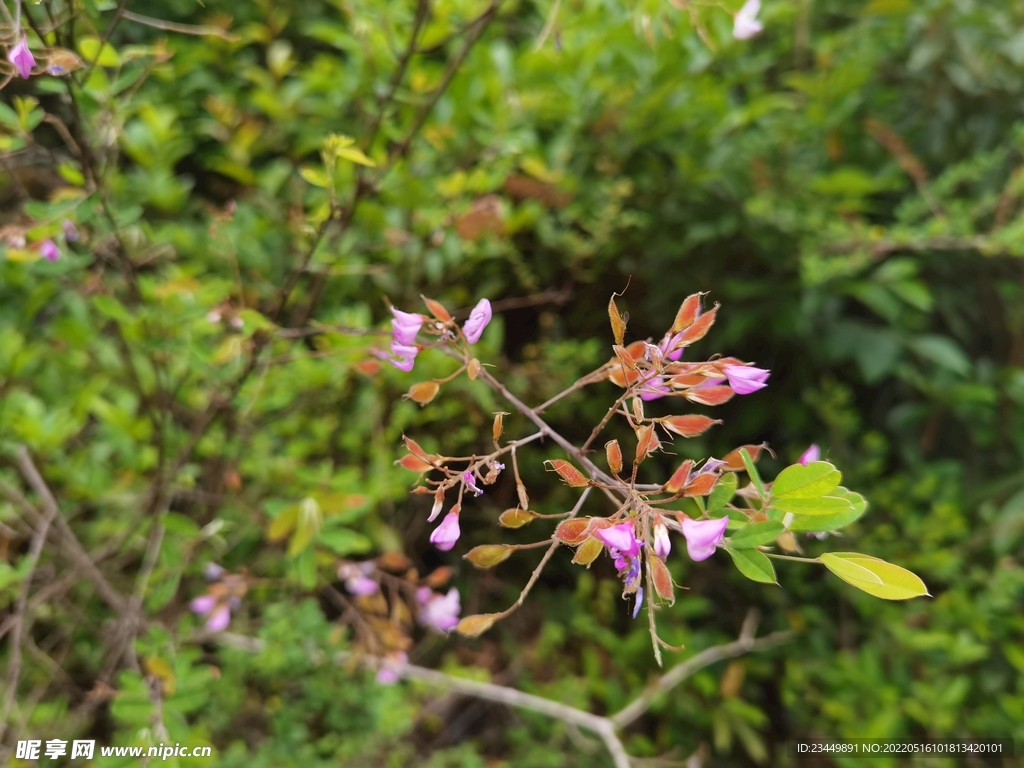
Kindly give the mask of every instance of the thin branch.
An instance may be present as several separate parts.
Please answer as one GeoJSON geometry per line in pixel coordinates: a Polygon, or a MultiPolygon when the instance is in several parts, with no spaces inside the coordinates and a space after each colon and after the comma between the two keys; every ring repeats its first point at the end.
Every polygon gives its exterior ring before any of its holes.
{"type": "Polygon", "coordinates": [[[747,615],[738,639],[730,643],[711,647],[669,670],[634,701],[608,719],[620,730],[633,723],[647,711],[655,697],[672,689],[702,669],[721,660],[737,657],[748,653],[773,647],[788,641],[793,633],[786,631],[773,633],[763,637],[755,639],[757,624],[757,612],[752,610],[747,615]]]}
{"type": "Polygon", "coordinates": [[[189,35],[204,36],[216,36],[230,42],[237,42],[240,38],[218,27],[205,25],[191,25],[162,20],[138,14],[125,10],[121,15],[126,20],[166,31],[189,35]]]}
{"type": "Polygon", "coordinates": [[[9,719],[20,677],[23,634],[25,613],[33,576],[40,557],[52,521],[59,516],[59,509],[55,500],[36,469],[25,447],[20,445],[17,450],[19,467],[29,482],[37,491],[43,499],[44,512],[32,537],[28,554],[29,563],[22,588],[17,600],[14,613],[15,619],[10,641],[10,655],[5,699],[0,719],[0,741],[3,738],[9,719]]]}

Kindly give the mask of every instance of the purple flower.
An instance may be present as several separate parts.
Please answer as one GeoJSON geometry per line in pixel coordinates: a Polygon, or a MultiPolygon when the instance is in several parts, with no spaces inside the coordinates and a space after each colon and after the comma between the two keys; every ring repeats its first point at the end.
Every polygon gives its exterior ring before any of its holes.
{"type": "Polygon", "coordinates": [[[463,331],[470,344],[474,344],[478,342],[484,330],[492,318],[492,313],[490,301],[486,298],[480,300],[474,308],[463,327],[463,331]]]}
{"type": "Polygon", "coordinates": [[[224,573],[224,568],[218,564],[210,562],[204,566],[203,573],[204,578],[208,581],[216,581],[220,579],[224,573]]]}
{"type": "Polygon", "coordinates": [[[440,551],[448,551],[452,549],[460,536],[460,531],[458,514],[454,512],[449,512],[442,521],[442,522],[430,535],[429,539],[440,551]]]}
{"type": "Polygon", "coordinates": [[[673,336],[670,330],[659,344],[659,347],[666,358],[672,361],[677,361],[681,358],[685,348],[681,346],[675,346],[681,341],[684,332],[679,332],[673,336]]]}
{"type": "Polygon", "coordinates": [[[69,242],[76,242],[79,238],[79,233],[75,224],[70,219],[64,219],[62,222],[62,227],[66,241],[69,242]]]}
{"type": "Polygon", "coordinates": [[[388,685],[396,683],[399,678],[399,668],[406,663],[408,658],[406,653],[399,651],[392,657],[384,658],[376,676],[377,683],[384,685],[388,685]]]}
{"type": "Polygon", "coordinates": [[[474,476],[471,470],[466,470],[461,479],[468,489],[474,493],[474,496],[479,496],[483,494],[483,491],[476,485],[474,476]]]}
{"type": "Polygon", "coordinates": [[[763,24],[756,18],[760,10],[761,4],[760,0],[748,0],[743,6],[734,16],[734,24],[733,35],[736,40],[747,40],[755,36],[763,30],[763,24]]]}
{"type": "Polygon", "coordinates": [[[440,633],[446,633],[458,625],[461,608],[458,590],[453,586],[445,596],[431,592],[428,588],[422,588],[418,593],[417,597],[422,606],[419,616],[420,623],[440,633]]]}
{"type": "Polygon", "coordinates": [[[414,345],[406,345],[400,344],[397,340],[393,340],[391,346],[391,350],[394,357],[389,359],[388,354],[380,350],[372,350],[372,353],[379,358],[387,361],[400,370],[406,372],[410,372],[414,365],[415,358],[419,352],[419,348],[414,345]]]}
{"type": "Polygon", "coordinates": [[[727,365],[722,368],[734,393],[741,395],[751,394],[767,386],[766,382],[771,371],[750,366],[727,365]]]}
{"type": "Polygon", "coordinates": [[[633,522],[628,522],[597,530],[594,535],[612,550],[616,551],[615,557],[619,554],[634,558],[638,556],[640,551],[640,545],[635,535],[633,522]]]}
{"type": "Polygon", "coordinates": [[[659,399],[672,392],[665,382],[665,377],[652,375],[652,371],[642,385],[640,391],[640,398],[645,401],[651,401],[659,399]]]}
{"type": "Polygon", "coordinates": [[[644,595],[644,591],[642,587],[638,587],[636,594],[636,601],[632,615],[632,617],[635,621],[640,611],[641,607],[643,603],[644,595]]]}
{"type": "Polygon", "coordinates": [[[14,65],[21,77],[26,79],[30,77],[32,68],[35,66],[35,60],[28,46],[27,37],[23,35],[21,41],[8,51],[8,60],[14,65]]]}
{"type": "Polygon", "coordinates": [[[379,587],[377,582],[365,576],[360,575],[353,578],[349,578],[345,582],[346,589],[352,594],[356,596],[364,596],[372,594],[378,591],[379,587]]]}
{"type": "Polygon", "coordinates": [[[211,632],[218,632],[224,630],[230,622],[230,611],[227,605],[219,603],[213,595],[203,595],[192,600],[190,604],[191,611],[199,615],[207,615],[206,627],[211,632]]]}
{"type": "Polygon", "coordinates": [[[659,515],[654,525],[654,541],[653,548],[658,557],[663,560],[667,558],[671,550],[671,543],[669,539],[668,530],[662,518],[659,515]]]}
{"type": "Polygon", "coordinates": [[[48,239],[42,243],[40,250],[40,255],[47,260],[53,262],[60,258],[60,250],[52,240],[48,239]]]}
{"type": "Polygon", "coordinates": [[[812,462],[820,461],[820,447],[816,444],[811,444],[805,452],[798,458],[798,463],[805,466],[812,462]]]}
{"type": "Polygon", "coordinates": [[[687,543],[687,551],[692,560],[699,562],[707,559],[713,555],[717,546],[721,545],[728,522],[728,517],[723,517],[718,519],[698,521],[687,518],[682,521],[682,531],[687,543]]]}
{"type": "Polygon", "coordinates": [[[392,321],[393,334],[393,338],[396,343],[407,346],[415,344],[416,337],[426,318],[419,314],[403,312],[392,307],[391,311],[394,317],[392,321]]]}

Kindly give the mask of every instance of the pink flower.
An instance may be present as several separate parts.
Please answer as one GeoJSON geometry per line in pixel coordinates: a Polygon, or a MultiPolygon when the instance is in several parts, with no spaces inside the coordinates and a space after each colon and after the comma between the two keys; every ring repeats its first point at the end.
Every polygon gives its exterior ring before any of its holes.
{"type": "Polygon", "coordinates": [[[811,444],[807,450],[798,458],[798,463],[805,466],[812,462],[820,461],[820,447],[816,444],[811,444]]]}
{"type": "Polygon", "coordinates": [[[474,496],[479,496],[483,494],[483,491],[476,484],[472,471],[468,470],[463,473],[462,480],[468,489],[474,493],[474,496]]]}
{"type": "Polygon", "coordinates": [[[60,257],[60,251],[53,241],[54,240],[47,239],[42,244],[40,248],[40,255],[47,260],[52,262],[58,260],[60,257]]]}
{"type": "Polygon", "coordinates": [[[651,401],[659,399],[672,392],[665,382],[665,377],[648,375],[647,380],[641,385],[640,394],[640,398],[645,401],[651,401]]]}
{"type": "Polygon", "coordinates": [[[399,651],[393,656],[384,658],[376,676],[377,684],[388,685],[398,682],[400,667],[406,663],[408,658],[406,653],[399,651]]]}
{"type": "Polygon", "coordinates": [[[391,311],[394,317],[392,321],[393,335],[394,341],[402,345],[414,345],[416,337],[426,318],[419,314],[403,312],[392,307],[391,311]]]}
{"type": "Polygon", "coordinates": [[[431,534],[429,539],[440,551],[448,551],[452,549],[459,538],[461,534],[458,514],[453,512],[449,512],[442,521],[442,522],[431,534]]]}
{"type": "Polygon", "coordinates": [[[593,534],[613,551],[613,558],[622,555],[632,558],[638,557],[640,550],[640,545],[635,535],[633,522],[628,522],[605,528],[599,529],[593,534]]]}
{"type": "Polygon", "coordinates": [[[484,330],[492,318],[492,312],[489,300],[485,298],[480,300],[474,308],[463,327],[463,331],[470,344],[474,344],[478,342],[484,330]]]}
{"type": "Polygon", "coordinates": [[[67,242],[76,242],[79,238],[79,233],[75,224],[70,219],[64,219],[62,222],[62,228],[67,242]]]}
{"type": "Polygon", "coordinates": [[[32,68],[35,66],[35,60],[28,46],[27,37],[23,35],[21,41],[8,51],[8,60],[14,65],[21,77],[26,79],[30,77],[32,68]]]}
{"type": "Polygon", "coordinates": [[[353,578],[349,578],[345,582],[346,589],[352,594],[356,596],[364,596],[372,594],[378,591],[379,587],[377,582],[365,576],[360,575],[353,578]]]}
{"type": "Polygon", "coordinates": [[[734,24],[733,35],[736,40],[747,40],[755,36],[763,30],[763,24],[756,18],[760,10],[761,4],[761,0],[748,0],[743,6],[734,16],[734,24]]]}
{"type": "Polygon", "coordinates": [[[682,521],[682,531],[687,543],[687,551],[692,560],[699,562],[707,559],[713,555],[717,547],[721,545],[728,522],[728,517],[711,520],[698,521],[687,518],[682,521]]]}
{"type": "Polygon", "coordinates": [[[410,372],[414,365],[415,358],[420,349],[414,345],[406,345],[400,344],[397,340],[393,340],[391,346],[391,350],[394,357],[389,357],[387,353],[378,349],[371,350],[371,353],[377,357],[390,363],[395,367],[405,372],[410,372]]]}
{"type": "Polygon", "coordinates": [[[766,382],[771,371],[750,366],[726,365],[723,369],[731,387],[736,394],[744,395],[753,393],[767,386],[766,382]]]}
{"type": "Polygon", "coordinates": [[[653,528],[654,532],[654,550],[658,557],[663,560],[667,558],[671,550],[671,543],[669,539],[668,530],[662,518],[658,516],[653,528]]]}
{"type": "Polygon", "coordinates": [[[193,599],[190,604],[190,610],[199,615],[207,615],[206,627],[211,632],[218,632],[224,630],[230,622],[230,608],[226,605],[220,604],[213,595],[205,595],[193,599]]]}
{"type": "Polygon", "coordinates": [[[684,346],[675,346],[681,341],[684,332],[679,332],[673,336],[670,330],[659,344],[659,347],[666,358],[673,361],[678,361],[681,357],[684,351],[684,346]]]}
{"type": "Polygon", "coordinates": [[[440,633],[446,633],[458,625],[461,608],[458,590],[453,586],[445,596],[431,592],[428,588],[422,588],[418,593],[417,597],[422,606],[419,616],[419,620],[423,625],[440,633]]]}

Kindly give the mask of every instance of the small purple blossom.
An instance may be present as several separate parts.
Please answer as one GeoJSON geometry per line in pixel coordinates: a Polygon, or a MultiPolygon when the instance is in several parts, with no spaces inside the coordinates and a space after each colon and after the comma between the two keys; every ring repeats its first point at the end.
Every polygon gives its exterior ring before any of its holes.
{"type": "Polygon", "coordinates": [[[646,378],[640,390],[640,398],[645,401],[651,401],[659,399],[666,395],[671,394],[672,390],[667,386],[665,377],[654,375],[652,371],[646,378]]]}
{"type": "Polygon", "coordinates": [[[659,348],[666,358],[672,361],[677,361],[681,358],[685,348],[677,345],[682,339],[684,332],[680,332],[674,335],[669,331],[660,343],[659,348]]]}
{"type": "Polygon", "coordinates": [[[339,578],[344,580],[346,588],[350,594],[357,596],[364,596],[372,594],[379,590],[378,582],[368,577],[375,569],[373,561],[366,561],[359,563],[342,563],[338,568],[337,574],[339,578]]]}
{"type": "Polygon", "coordinates": [[[490,302],[486,298],[480,300],[471,312],[469,317],[463,327],[463,331],[470,344],[474,344],[478,342],[484,330],[492,318],[492,311],[490,302]]]}
{"type": "Polygon", "coordinates": [[[713,555],[717,547],[721,545],[728,522],[728,517],[723,517],[718,519],[697,521],[687,518],[682,521],[682,531],[687,543],[687,551],[692,560],[697,562],[705,560],[713,555]]]}
{"type": "Polygon", "coordinates": [[[399,668],[406,663],[408,658],[406,653],[399,651],[393,656],[384,658],[378,671],[376,677],[377,684],[388,685],[396,683],[399,678],[399,668]]]}
{"type": "Polygon", "coordinates": [[[217,581],[224,575],[224,568],[218,564],[213,562],[209,562],[204,566],[203,573],[204,578],[208,581],[217,581]]]}
{"type": "Polygon", "coordinates": [[[207,630],[211,632],[224,631],[230,622],[230,611],[229,606],[218,602],[213,595],[205,595],[193,599],[190,604],[190,608],[193,613],[207,616],[206,625],[207,630]]]}
{"type": "Polygon", "coordinates": [[[628,557],[634,558],[638,556],[640,551],[640,544],[636,538],[633,523],[627,522],[606,528],[599,529],[593,534],[610,549],[628,557]]]}
{"type": "Polygon", "coordinates": [[[64,219],[62,222],[62,227],[66,242],[76,242],[79,238],[79,233],[75,223],[68,219],[64,219]]]}
{"type": "Polygon", "coordinates": [[[759,34],[763,29],[763,24],[756,18],[761,9],[761,0],[748,0],[743,6],[734,16],[734,24],[733,35],[736,40],[747,40],[759,34]]]}
{"type": "Polygon", "coordinates": [[[60,257],[60,251],[52,239],[46,239],[40,247],[40,255],[47,260],[52,262],[57,261],[60,257]]]}
{"type": "Polygon", "coordinates": [[[644,591],[642,587],[638,587],[636,593],[636,600],[632,615],[632,617],[635,621],[639,613],[643,603],[644,595],[644,591]]]}
{"type": "Polygon", "coordinates": [[[433,592],[425,586],[418,591],[417,598],[422,607],[419,614],[419,620],[423,625],[440,633],[446,633],[458,625],[461,608],[460,597],[457,589],[453,586],[445,596],[433,592]]]}
{"type": "Polygon", "coordinates": [[[745,395],[755,392],[767,386],[766,382],[771,371],[751,366],[728,365],[723,367],[723,372],[726,376],[732,389],[736,394],[745,395]]]}
{"type": "Polygon", "coordinates": [[[440,525],[431,533],[429,540],[441,551],[448,551],[452,549],[459,538],[461,534],[458,514],[454,512],[449,512],[442,521],[440,525]]]}
{"type": "Polygon", "coordinates": [[[391,311],[394,317],[392,321],[393,335],[393,340],[399,344],[407,346],[414,345],[416,337],[425,320],[424,316],[419,314],[403,312],[392,307],[391,311]]]}
{"type": "Polygon", "coordinates": [[[483,494],[483,490],[479,488],[476,484],[474,476],[471,470],[466,470],[462,476],[462,481],[469,490],[473,492],[474,496],[479,496],[483,494]]]}
{"type": "Polygon", "coordinates": [[[798,458],[798,463],[802,465],[807,466],[809,463],[819,461],[821,453],[818,444],[811,444],[803,454],[798,458]]]}
{"type": "Polygon", "coordinates": [[[8,59],[15,67],[22,78],[26,79],[30,77],[32,68],[35,66],[35,60],[28,46],[27,36],[23,35],[21,41],[9,50],[8,55],[8,59]]]}

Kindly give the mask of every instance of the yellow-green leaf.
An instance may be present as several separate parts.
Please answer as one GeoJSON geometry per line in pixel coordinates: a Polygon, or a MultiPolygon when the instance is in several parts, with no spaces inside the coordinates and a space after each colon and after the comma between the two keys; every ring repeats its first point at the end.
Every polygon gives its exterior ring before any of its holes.
{"type": "Polygon", "coordinates": [[[826,553],[818,559],[832,572],[848,583],[876,597],[889,600],[903,600],[929,594],[925,585],[921,579],[910,571],[877,558],[857,553],[826,553]]]}
{"type": "Polygon", "coordinates": [[[575,564],[580,564],[584,565],[588,568],[600,554],[603,549],[603,545],[601,541],[592,537],[579,546],[577,548],[572,561],[575,564]]]}
{"type": "Polygon", "coordinates": [[[821,497],[835,489],[839,485],[842,475],[831,463],[818,461],[805,465],[797,464],[786,468],[777,477],[772,486],[771,491],[774,498],[791,498],[804,499],[821,497]]]}
{"type": "Polygon", "coordinates": [[[120,65],[121,61],[117,52],[109,42],[103,44],[100,49],[100,39],[95,36],[84,36],[78,40],[77,47],[85,62],[94,62],[103,67],[115,67],[120,65]]]}
{"type": "Polygon", "coordinates": [[[846,499],[851,503],[851,509],[825,515],[796,515],[788,526],[789,530],[796,532],[825,532],[841,529],[859,519],[867,511],[867,502],[861,494],[854,492],[840,486],[828,495],[846,499]]]}
{"type": "Polygon", "coordinates": [[[502,512],[498,519],[499,525],[509,528],[520,528],[530,523],[535,517],[535,513],[518,508],[511,508],[502,512]]]}
{"type": "Polygon", "coordinates": [[[376,167],[376,163],[368,157],[359,149],[352,147],[347,147],[343,148],[338,148],[337,153],[339,158],[348,160],[352,162],[371,167],[376,167]]]}
{"type": "Polygon", "coordinates": [[[831,516],[851,511],[853,507],[850,499],[844,497],[828,496],[822,496],[815,498],[790,498],[774,499],[771,504],[772,508],[784,513],[792,513],[796,515],[827,515],[831,516]]]}
{"type": "Polygon", "coordinates": [[[322,520],[322,513],[319,505],[316,500],[308,496],[299,503],[295,530],[289,543],[288,554],[293,557],[305,550],[313,539],[319,532],[322,520]]]}
{"type": "Polygon", "coordinates": [[[329,183],[329,179],[323,169],[310,166],[304,166],[299,169],[299,173],[302,178],[309,183],[315,186],[323,188],[327,187],[329,183]]]}
{"type": "Polygon", "coordinates": [[[297,520],[299,507],[294,504],[286,508],[273,519],[268,528],[267,537],[268,541],[273,542],[281,541],[289,535],[294,528],[297,520]]]}

